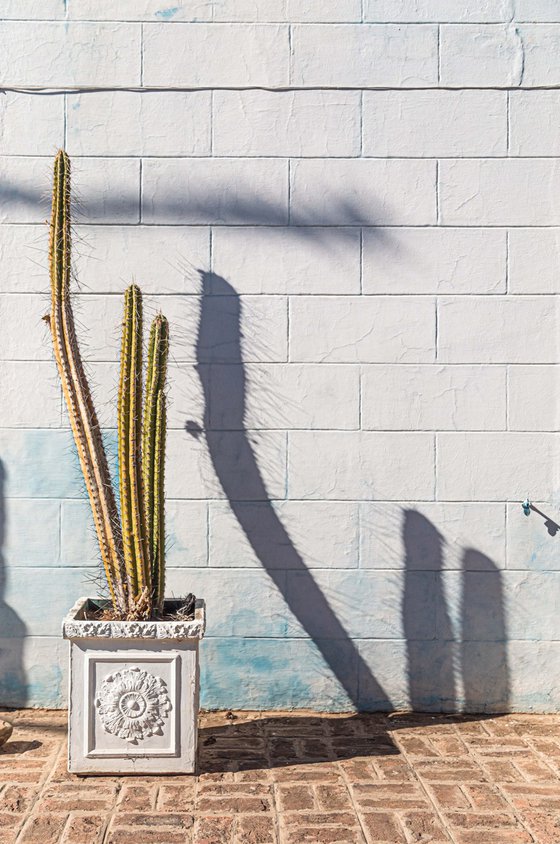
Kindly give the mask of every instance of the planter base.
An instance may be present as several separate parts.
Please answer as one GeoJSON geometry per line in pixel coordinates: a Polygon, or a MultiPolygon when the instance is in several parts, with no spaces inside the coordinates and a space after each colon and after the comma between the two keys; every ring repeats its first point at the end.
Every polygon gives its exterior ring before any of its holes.
{"type": "Polygon", "coordinates": [[[204,602],[197,601],[194,620],[146,622],[90,621],[86,617],[94,602],[84,598],[77,603],[64,622],[63,635],[70,640],[69,772],[80,774],[148,774],[195,773],[196,763],[198,700],[198,660],[199,642],[204,632],[204,602]]]}

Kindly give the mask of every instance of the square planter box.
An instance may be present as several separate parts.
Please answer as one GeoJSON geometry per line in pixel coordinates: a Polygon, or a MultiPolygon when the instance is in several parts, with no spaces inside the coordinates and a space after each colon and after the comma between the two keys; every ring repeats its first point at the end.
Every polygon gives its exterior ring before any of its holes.
{"type": "MultiPolygon", "coordinates": [[[[101,600],[80,598],[63,622],[63,636],[70,641],[70,679],[68,767],[70,772],[80,774],[149,774],[194,773],[196,764],[198,703],[199,699],[199,642],[205,630],[205,608],[203,600],[196,600],[195,619],[188,621],[151,621],[137,622],[88,620],[88,612],[108,604],[101,600]]],[[[167,612],[178,606],[178,602],[165,601],[167,612]]]]}

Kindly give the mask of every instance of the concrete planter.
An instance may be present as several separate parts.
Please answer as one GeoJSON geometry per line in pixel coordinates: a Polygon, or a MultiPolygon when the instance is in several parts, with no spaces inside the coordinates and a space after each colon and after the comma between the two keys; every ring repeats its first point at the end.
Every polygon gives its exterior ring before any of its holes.
{"type": "Polygon", "coordinates": [[[68,767],[70,772],[81,774],[143,774],[194,773],[196,762],[198,705],[199,699],[198,662],[199,642],[205,630],[205,609],[203,600],[197,600],[194,619],[190,621],[127,622],[119,621],[94,621],[86,619],[86,611],[104,602],[95,599],[81,598],[63,621],[63,636],[70,641],[70,678],[68,767]]]}

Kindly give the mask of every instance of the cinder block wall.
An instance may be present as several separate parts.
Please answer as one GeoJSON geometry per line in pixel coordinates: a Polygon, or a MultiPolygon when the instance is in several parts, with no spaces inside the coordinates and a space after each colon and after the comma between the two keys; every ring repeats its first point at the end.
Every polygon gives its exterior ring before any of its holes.
{"type": "Polygon", "coordinates": [[[0,423],[2,478],[0,590],[0,703],[64,706],[66,647],[59,637],[61,618],[79,595],[98,592],[97,552],[43,318],[48,307],[47,232],[51,160],[60,145],[72,154],[76,194],[75,265],[81,291],[75,301],[107,441],[113,452],[121,292],[133,278],[144,287],[148,315],[160,307],[173,323],[168,474],[169,593],[195,592],[207,599],[209,627],[202,653],[202,703],[208,707],[414,708],[437,710],[555,710],[560,702],[560,607],[557,294],[560,288],[560,4],[550,0],[172,0],[1,0],[0,45],[0,423]],[[525,518],[520,503],[528,494],[538,509],[525,518]]]}

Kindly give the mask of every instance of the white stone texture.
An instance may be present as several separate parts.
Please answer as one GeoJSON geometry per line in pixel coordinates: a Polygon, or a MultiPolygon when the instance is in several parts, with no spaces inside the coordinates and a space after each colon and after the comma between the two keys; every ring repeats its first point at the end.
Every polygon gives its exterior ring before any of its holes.
{"type": "Polygon", "coordinates": [[[435,350],[435,301],[427,296],[420,299],[412,297],[316,297],[292,297],[290,304],[290,361],[331,363],[342,362],[386,362],[395,363],[418,362],[433,362],[435,350]]]}
{"type": "Polygon", "coordinates": [[[560,228],[519,228],[511,229],[508,235],[509,251],[509,288],[511,293],[524,294],[552,294],[560,292],[560,228]]]}
{"type": "Polygon", "coordinates": [[[360,155],[361,123],[360,93],[352,91],[310,91],[286,92],[248,91],[216,91],[213,100],[213,150],[215,155],[236,156],[290,156],[307,157],[312,156],[339,157],[360,155]]]}
{"type": "Polygon", "coordinates": [[[557,197],[560,190],[560,167],[555,159],[532,158],[514,159],[484,159],[446,160],[440,161],[440,198],[441,220],[445,225],[531,226],[560,224],[560,204],[557,197]]]}
{"type": "Polygon", "coordinates": [[[560,117],[560,91],[550,91],[535,90],[510,92],[510,133],[509,140],[510,154],[520,156],[558,156],[560,152],[560,140],[558,136],[557,128],[560,117]]]}
{"type": "Polygon", "coordinates": [[[525,366],[521,365],[508,367],[508,417],[510,430],[529,431],[556,431],[560,429],[560,368],[556,365],[542,366],[533,364],[525,366]]]}
{"type": "Polygon", "coordinates": [[[543,363],[555,363],[558,353],[558,303],[554,296],[512,296],[487,298],[474,296],[463,299],[456,297],[446,297],[439,300],[438,329],[438,361],[450,363],[543,363]]]}
{"type": "Polygon", "coordinates": [[[61,87],[66,86],[136,86],[141,83],[141,30],[139,24],[72,22],[39,22],[31,24],[27,21],[4,21],[0,25],[0,84],[7,86],[61,87]]]}
{"type": "MultiPolygon", "coordinates": [[[[93,293],[122,293],[131,282],[138,283],[144,294],[199,294],[201,290],[201,272],[209,270],[209,229],[204,227],[182,226],[79,225],[74,228],[74,264],[80,290],[93,293]]],[[[14,227],[14,234],[8,240],[5,250],[9,258],[17,259],[21,241],[30,237],[29,230],[18,237],[18,230],[14,227]]],[[[40,250],[39,234],[31,231],[35,238],[34,249],[28,253],[32,258],[45,259],[40,250]]],[[[4,228],[0,226],[0,245],[3,239],[4,228]]],[[[44,274],[43,270],[42,289],[44,289],[44,274]]]]}
{"type": "Polygon", "coordinates": [[[293,26],[292,31],[292,60],[291,83],[298,86],[400,87],[420,88],[435,85],[437,81],[437,26],[377,26],[360,24],[356,25],[325,25],[293,26]]]}
{"type": "MultiPolygon", "coordinates": [[[[9,427],[35,428],[40,423],[43,428],[55,428],[61,426],[61,405],[62,397],[54,361],[32,361],[5,360],[0,367],[0,394],[4,397],[0,405],[0,426],[9,427]]],[[[10,311],[9,300],[7,310],[10,311]]]]}
{"type": "Polygon", "coordinates": [[[56,149],[64,145],[64,101],[62,96],[41,96],[5,91],[0,99],[0,155],[43,155],[47,153],[54,153],[56,149]],[[29,131],[31,125],[34,131],[29,131]]]}
{"type": "Polygon", "coordinates": [[[398,500],[411,495],[421,500],[434,498],[434,436],[428,433],[328,432],[293,431],[289,436],[288,477],[289,498],[357,500],[379,499],[398,500]]]}
{"type": "Polygon", "coordinates": [[[516,87],[526,81],[527,61],[524,40],[518,27],[505,22],[503,26],[465,25],[443,25],[440,30],[440,81],[443,86],[480,88],[491,87],[516,87]]]}
{"type": "Polygon", "coordinates": [[[380,569],[407,569],[413,571],[463,570],[467,564],[466,554],[469,549],[476,549],[480,566],[484,571],[485,561],[490,560],[499,570],[506,567],[505,508],[504,503],[488,503],[483,506],[474,502],[417,502],[379,503],[363,503],[360,507],[360,567],[380,569]]]}
{"type": "Polygon", "coordinates": [[[109,0],[67,0],[68,12],[68,18],[72,20],[112,20],[158,22],[191,22],[211,20],[213,0],[174,0],[173,6],[167,6],[159,0],[119,0],[118,5],[109,0]]]}
{"type": "Polygon", "coordinates": [[[357,22],[361,20],[361,4],[359,0],[308,0],[304,4],[298,0],[214,0],[214,20],[222,22],[228,21],[235,22],[261,23],[266,22],[289,22],[293,23],[306,22],[310,23],[341,22],[357,22]]]}
{"type": "Polygon", "coordinates": [[[244,502],[236,505],[234,514],[229,503],[215,502],[210,503],[210,525],[209,529],[210,551],[209,563],[211,567],[260,568],[264,565],[272,569],[301,569],[303,565],[313,569],[334,568],[356,568],[358,564],[359,523],[358,506],[355,502],[321,501],[276,501],[258,503],[244,502]]]}
{"type": "Polygon", "coordinates": [[[70,155],[79,155],[160,156],[174,156],[209,155],[211,146],[210,131],[210,92],[154,91],[147,94],[136,92],[119,91],[115,92],[90,92],[68,95],[67,118],[67,149],[70,155]]]}
{"type": "Polygon", "coordinates": [[[143,83],[148,86],[225,87],[237,87],[252,86],[273,87],[287,85],[289,72],[289,35],[287,26],[264,25],[208,24],[201,23],[188,26],[171,26],[155,24],[145,28],[143,56],[143,83]]]}
{"type": "MultiPolygon", "coordinates": [[[[480,0],[476,3],[471,4],[458,0],[401,0],[397,3],[392,0],[364,0],[364,19],[374,23],[397,22],[424,23],[463,22],[486,22],[490,23],[503,21],[507,13],[507,4],[502,0],[480,0]]],[[[531,4],[534,0],[525,0],[531,4]]]]}
{"type": "Polygon", "coordinates": [[[181,223],[186,224],[285,224],[288,219],[288,168],[286,160],[222,159],[196,159],[184,160],[147,159],[143,165],[143,204],[142,221],[149,224],[181,223]]]}
{"type": "Polygon", "coordinates": [[[400,159],[356,160],[313,159],[294,161],[291,170],[291,221],[298,225],[373,225],[388,224],[411,225],[427,225],[436,222],[436,162],[400,159]]]}
{"type": "Polygon", "coordinates": [[[442,433],[437,435],[437,452],[438,472],[437,497],[442,500],[477,501],[524,500],[529,490],[538,490],[543,499],[552,497],[558,492],[558,473],[560,442],[553,433],[508,433],[442,433]]]}
{"type": "Polygon", "coordinates": [[[378,157],[405,157],[502,156],[507,153],[507,93],[499,91],[392,91],[365,91],[364,96],[363,129],[364,135],[364,155],[378,157]]]}
{"type": "Polygon", "coordinates": [[[309,226],[275,227],[225,227],[213,227],[212,234],[213,269],[219,275],[225,278],[238,294],[358,294],[360,290],[360,230],[356,228],[334,228],[309,226]]]}
{"type": "Polygon", "coordinates": [[[506,367],[486,366],[406,365],[400,366],[376,365],[363,367],[362,384],[362,428],[374,430],[506,430],[506,367]]]}
{"type": "Polygon", "coordinates": [[[400,227],[364,228],[363,237],[363,292],[367,294],[438,294],[505,293],[507,257],[505,230],[484,228],[400,227]]]}

